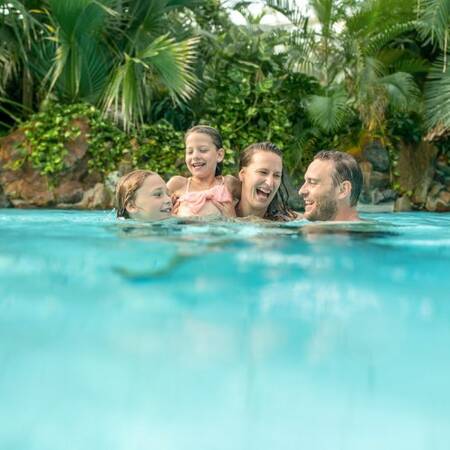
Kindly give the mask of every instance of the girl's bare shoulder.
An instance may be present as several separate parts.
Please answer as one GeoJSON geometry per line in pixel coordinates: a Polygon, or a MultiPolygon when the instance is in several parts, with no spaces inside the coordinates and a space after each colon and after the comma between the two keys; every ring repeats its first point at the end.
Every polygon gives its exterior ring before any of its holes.
{"type": "Polygon", "coordinates": [[[169,179],[169,180],[166,184],[168,189],[171,194],[184,189],[186,186],[188,179],[185,177],[176,175],[169,179]]]}

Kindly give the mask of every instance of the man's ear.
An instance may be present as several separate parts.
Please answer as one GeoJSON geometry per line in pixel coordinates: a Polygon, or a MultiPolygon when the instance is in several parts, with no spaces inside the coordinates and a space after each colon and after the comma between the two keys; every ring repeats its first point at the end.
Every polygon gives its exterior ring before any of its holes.
{"type": "Polygon", "coordinates": [[[350,181],[346,180],[340,184],[340,191],[337,197],[341,199],[350,198],[352,190],[352,185],[350,181]]]}
{"type": "Polygon", "coordinates": [[[218,161],[219,163],[223,161],[224,157],[224,150],[225,149],[221,148],[217,150],[218,154],[218,161]]]}

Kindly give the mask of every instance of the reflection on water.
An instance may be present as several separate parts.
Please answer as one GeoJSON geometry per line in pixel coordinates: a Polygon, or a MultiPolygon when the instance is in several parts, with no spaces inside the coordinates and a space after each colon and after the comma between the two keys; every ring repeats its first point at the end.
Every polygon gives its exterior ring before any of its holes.
{"type": "Polygon", "coordinates": [[[423,214],[366,216],[370,221],[359,224],[309,224],[304,221],[280,225],[215,222],[141,224],[115,221],[111,215],[102,213],[0,211],[0,448],[33,450],[100,449],[275,449],[447,449],[450,438],[450,392],[447,387],[450,370],[450,278],[450,215],[423,214]]]}

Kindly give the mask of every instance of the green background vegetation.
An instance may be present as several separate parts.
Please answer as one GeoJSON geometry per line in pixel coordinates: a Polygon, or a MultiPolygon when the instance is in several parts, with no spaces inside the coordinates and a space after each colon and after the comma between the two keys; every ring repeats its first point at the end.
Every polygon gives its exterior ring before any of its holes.
{"type": "Polygon", "coordinates": [[[287,169],[294,178],[299,178],[313,154],[323,148],[336,148],[357,154],[369,140],[380,140],[394,156],[398,141],[417,143],[424,139],[433,140],[443,152],[449,148],[450,112],[450,70],[448,64],[448,37],[450,29],[450,0],[309,0],[310,10],[306,16],[290,0],[266,0],[259,16],[250,14],[249,3],[237,2],[233,8],[246,19],[246,25],[236,25],[230,21],[230,7],[226,8],[217,0],[47,0],[0,0],[0,134],[7,134],[19,125],[26,133],[25,147],[32,150],[13,163],[18,167],[27,160],[43,173],[54,176],[64,170],[65,144],[81,134],[75,120],[85,120],[88,125],[90,168],[104,174],[117,169],[121,164],[154,170],[166,175],[183,172],[183,134],[190,126],[201,123],[217,127],[222,134],[227,152],[225,168],[229,172],[236,169],[239,151],[255,141],[271,140],[284,150],[287,169]],[[277,27],[263,25],[265,16],[275,11],[283,15],[289,26],[277,27]]]}

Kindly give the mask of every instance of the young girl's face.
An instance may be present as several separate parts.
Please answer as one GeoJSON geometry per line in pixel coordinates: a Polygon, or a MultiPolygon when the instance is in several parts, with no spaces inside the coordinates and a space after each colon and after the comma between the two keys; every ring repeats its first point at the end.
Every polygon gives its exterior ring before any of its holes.
{"type": "Polygon", "coordinates": [[[165,183],[159,175],[151,175],[146,177],[142,185],[135,193],[134,200],[129,203],[126,208],[131,218],[146,221],[153,221],[165,219],[171,216],[172,208],[172,202],[165,183]]]}
{"type": "Polygon", "coordinates": [[[255,211],[266,210],[276,194],[281,184],[282,167],[282,161],[279,155],[266,151],[257,151],[252,157],[250,164],[242,169],[239,174],[242,185],[241,199],[244,199],[255,211]]]}
{"type": "Polygon", "coordinates": [[[185,159],[189,172],[195,177],[204,178],[215,174],[217,164],[223,160],[224,154],[223,149],[217,149],[211,137],[205,133],[193,132],[188,135],[186,139],[186,150],[185,159]]]}

